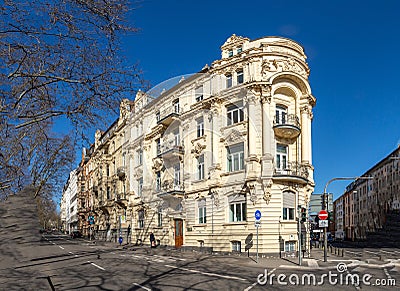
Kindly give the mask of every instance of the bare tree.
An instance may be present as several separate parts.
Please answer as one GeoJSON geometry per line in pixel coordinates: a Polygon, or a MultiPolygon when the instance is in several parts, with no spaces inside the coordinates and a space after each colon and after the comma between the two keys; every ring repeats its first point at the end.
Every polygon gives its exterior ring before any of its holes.
{"type": "Polygon", "coordinates": [[[53,168],[61,161],[56,156],[66,154],[62,148],[85,132],[89,128],[95,126],[105,118],[114,116],[122,98],[134,96],[134,92],[143,85],[137,65],[130,66],[120,57],[121,35],[137,31],[127,23],[126,18],[129,13],[129,3],[125,0],[4,0],[0,8],[0,135],[0,191],[10,191],[28,182],[38,186],[39,191],[55,172],[53,168]],[[53,137],[54,122],[57,118],[75,127],[74,139],[68,140],[61,136],[53,137]]]}

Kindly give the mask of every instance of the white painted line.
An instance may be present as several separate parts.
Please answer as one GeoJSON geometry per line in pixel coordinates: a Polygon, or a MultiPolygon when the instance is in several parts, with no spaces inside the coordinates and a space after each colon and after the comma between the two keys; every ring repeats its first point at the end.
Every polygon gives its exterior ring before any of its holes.
{"type": "Polygon", "coordinates": [[[59,248],[64,249],[64,247],[60,246],[59,247],[59,248]]]}
{"type": "Polygon", "coordinates": [[[391,275],[389,273],[385,267],[383,270],[388,279],[392,279],[391,275]]]}
{"type": "MultiPolygon", "coordinates": [[[[258,281],[257,281],[245,289],[244,290],[244,291],[248,291],[252,289],[252,288],[258,284],[258,281]]],[[[275,267],[274,269],[273,269],[269,272],[267,273],[267,277],[271,275],[276,269],[275,267]]]]}
{"type": "Polygon", "coordinates": [[[214,273],[209,273],[196,270],[193,270],[185,268],[175,266],[167,265],[163,265],[166,267],[174,268],[176,269],[183,270],[188,272],[197,273],[208,276],[218,277],[228,279],[238,280],[243,281],[247,281],[246,279],[233,276],[222,275],[214,273]]]}
{"type": "Polygon", "coordinates": [[[87,261],[87,262],[96,267],[100,269],[105,271],[105,269],[98,265],[96,265],[96,264],[89,261],[87,261]]]}
{"type": "Polygon", "coordinates": [[[158,257],[162,259],[176,260],[185,261],[187,260],[183,258],[172,257],[170,256],[166,257],[168,256],[153,255],[154,257],[158,257]]]}
{"type": "Polygon", "coordinates": [[[132,284],[146,290],[150,291],[152,290],[148,288],[141,285],[137,283],[134,283],[132,284]]]}

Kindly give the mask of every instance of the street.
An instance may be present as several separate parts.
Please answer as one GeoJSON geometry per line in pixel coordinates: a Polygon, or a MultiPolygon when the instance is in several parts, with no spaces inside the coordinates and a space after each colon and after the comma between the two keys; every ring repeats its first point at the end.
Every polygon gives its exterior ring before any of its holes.
{"type": "MultiPolygon", "coordinates": [[[[39,246],[35,247],[30,259],[16,266],[15,270],[34,272],[43,274],[34,280],[41,290],[51,290],[51,286],[56,290],[263,290],[273,288],[277,290],[297,289],[302,290],[333,290],[339,287],[346,290],[387,290],[393,288],[394,280],[399,281],[400,250],[386,250],[390,258],[378,260],[372,250],[364,250],[363,256],[357,255],[357,250],[353,249],[354,257],[335,258],[332,254],[326,264],[320,259],[305,259],[301,268],[292,261],[275,258],[260,258],[257,264],[253,258],[245,256],[233,256],[212,255],[193,252],[183,252],[173,249],[126,246],[120,246],[114,243],[95,244],[85,239],[72,239],[66,235],[54,234],[45,234],[39,246]],[[361,286],[353,286],[348,274],[359,277],[361,286]],[[361,279],[366,275],[370,276],[368,281],[364,284],[361,279]],[[393,286],[377,286],[377,278],[383,284],[393,286]],[[370,258],[364,255],[371,254],[370,258]]],[[[322,256],[316,252],[315,256],[322,256]]],[[[16,285],[10,285],[10,289],[16,285]]]]}

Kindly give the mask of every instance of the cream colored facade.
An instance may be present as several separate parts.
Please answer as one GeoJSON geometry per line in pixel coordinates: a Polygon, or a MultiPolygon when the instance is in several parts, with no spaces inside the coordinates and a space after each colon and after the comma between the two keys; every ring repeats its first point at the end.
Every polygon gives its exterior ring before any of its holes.
{"type": "Polygon", "coordinates": [[[303,48],[293,40],[277,37],[267,37],[254,40],[233,35],[221,47],[222,57],[192,76],[181,81],[155,98],[150,93],[138,92],[135,101],[124,100],[121,104],[120,118],[105,133],[97,132],[95,143],[81,167],[87,169],[87,187],[91,189],[90,210],[96,214],[96,227],[103,232],[109,229],[125,231],[130,224],[132,242],[139,240],[148,241],[149,232],[153,232],[161,244],[196,247],[211,247],[216,251],[246,250],[253,243],[250,253],[255,251],[256,233],[254,211],[260,209],[262,216],[259,231],[259,253],[270,253],[291,252],[297,249],[299,207],[308,207],[308,201],[314,188],[311,141],[312,108],[316,104],[308,82],[309,70],[303,48]],[[112,187],[111,195],[107,195],[107,187],[112,187]]]}

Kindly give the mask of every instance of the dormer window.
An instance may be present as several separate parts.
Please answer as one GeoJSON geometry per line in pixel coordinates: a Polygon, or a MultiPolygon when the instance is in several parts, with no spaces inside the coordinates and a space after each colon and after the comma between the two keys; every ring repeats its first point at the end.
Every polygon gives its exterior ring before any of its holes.
{"type": "Polygon", "coordinates": [[[228,57],[232,57],[233,55],[233,50],[232,49],[228,51],[228,57]]]}
{"type": "Polygon", "coordinates": [[[241,53],[242,51],[242,47],[237,47],[237,54],[241,53]]]}

